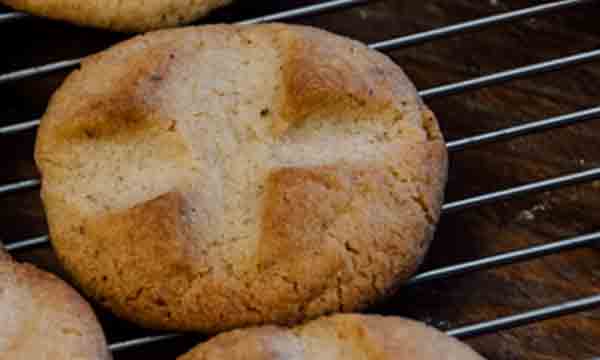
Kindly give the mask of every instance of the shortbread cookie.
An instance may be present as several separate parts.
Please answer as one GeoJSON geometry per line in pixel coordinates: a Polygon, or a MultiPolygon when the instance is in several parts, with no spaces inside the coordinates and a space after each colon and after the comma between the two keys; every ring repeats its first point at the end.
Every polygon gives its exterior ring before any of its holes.
{"type": "Polygon", "coordinates": [[[132,32],[138,32],[187,24],[204,16],[212,10],[228,4],[233,0],[194,0],[190,1],[174,0],[150,0],[145,1],[125,0],[121,1],[101,0],[0,0],[0,3],[21,11],[28,12],[37,16],[66,21],[80,25],[104,28],[117,31],[132,32]]]}
{"type": "Polygon", "coordinates": [[[271,326],[243,329],[221,334],[203,344],[199,345],[186,354],[178,358],[178,360],[362,360],[484,360],[467,345],[434,329],[416,321],[394,317],[355,315],[336,315],[322,318],[292,329],[271,326]]]}
{"type": "Polygon", "coordinates": [[[52,360],[107,360],[111,358],[102,330],[89,304],[74,290],[60,279],[29,264],[21,264],[13,261],[0,250],[0,359],[7,360],[39,359],[52,360]]]}
{"type": "Polygon", "coordinates": [[[42,174],[42,192],[53,244],[61,261],[84,290],[117,314],[148,327],[213,332],[264,323],[293,323],[327,313],[356,311],[386,296],[416,271],[427,249],[439,217],[446,177],[446,149],[433,113],[424,105],[408,78],[389,58],[357,42],[316,29],[275,24],[239,27],[224,25],[161,31],[134,38],[84,61],[55,94],[39,128],[35,157],[42,174]]]}

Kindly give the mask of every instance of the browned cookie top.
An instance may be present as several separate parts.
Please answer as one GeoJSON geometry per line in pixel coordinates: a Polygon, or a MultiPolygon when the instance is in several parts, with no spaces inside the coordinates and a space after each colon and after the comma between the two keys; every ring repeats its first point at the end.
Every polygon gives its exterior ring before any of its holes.
{"type": "Polygon", "coordinates": [[[52,360],[107,360],[111,359],[102,330],[91,308],[80,295],[61,280],[28,264],[20,264],[7,258],[0,262],[0,359],[5,360],[39,359],[52,360]]]}
{"type": "Polygon", "coordinates": [[[357,42],[312,28],[274,24],[242,27],[220,25],[155,32],[129,40],[84,61],[81,70],[75,71],[55,94],[40,126],[36,147],[36,161],[42,173],[42,194],[48,217],[52,242],[62,262],[88,293],[124,317],[150,327],[211,332],[265,322],[291,323],[332,311],[354,311],[382,298],[415,271],[428,247],[439,215],[446,175],[446,149],[436,121],[402,70],[385,56],[357,42]]]}
{"type": "Polygon", "coordinates": [[[62,20],[86,26],[100,27],[117,31],[138,32],[174,26],[189,23],[202,17],[214,9],[229,4],[233,0],[147,0],[143,1],[135,0],[112,1],[108,0],[0,0],[0,3],[22,11],[29,12],[37,16],[46,17],[57,20],[62,20]]]}
{"type": "Polygon", "coordinates": [[[221,334],[205,343],[199,345],[177,360],[484,360],[466,345],[434,329],[416,321],[394,317],[355,315],[336,315],[312,321],[304,325],[290,329],[272,326],[243,329],[221,334]]]}

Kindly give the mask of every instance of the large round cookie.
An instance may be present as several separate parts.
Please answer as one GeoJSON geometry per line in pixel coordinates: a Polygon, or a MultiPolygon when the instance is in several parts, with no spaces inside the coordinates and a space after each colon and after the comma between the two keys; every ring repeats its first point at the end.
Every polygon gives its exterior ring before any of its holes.
{"type": "Polygon", "coordinates": [[[111,359],[102,330],[91,308],[80,295],[61,280],[28,264],[20,264],[13,261],[0,249],[0,359],[5,360],[39,359],[52,360],[73,360],[77,359],[94,360],[107,360],[111,359]]]}
{"type": "Polygon", "coordinates": [[[264,322],[291,323],[333,311],[356,311],[386,295],[414,272],[425,254],[439,216],[446,173],[446,149],[433,114],[424,105],[402,70],[385,56],[351,40],[307,27],[276,25],[238,27],[222,25],[161,31],[134,38],[84,61],[55,94],[37,132],[36,160],[42,173],[42,194],[49,222],[52,242],[62,262],[85,291],[122,316],[149,327],[211,332],[264,322]]]}
{"type": "Polygon", "coordinates": [[[35,15],[75,23],[80,25],[97,27],[126,32],[138,32],[190,23],[204,16],[214,9],[228,4],[233,0],[148,0],[144,1],[132,0],[115,1],[111,0],[0,0],[0,4],[6,5],[18,10],[29,12],[35,15]]]}
{"type": "Polygon", "coordinates": [[[178,360],[278,360],[284,359],[297,360],[357,360],[361,359],[378,360],[485,360],[468,346],[434,329],[416,321],[394,317],[355,315],[336,315],[329,317],[321,318],[292,329],[271,326],[243,329],[221,334],[203,344],[199,345],[186,354],[178,358],[178,360]]]}

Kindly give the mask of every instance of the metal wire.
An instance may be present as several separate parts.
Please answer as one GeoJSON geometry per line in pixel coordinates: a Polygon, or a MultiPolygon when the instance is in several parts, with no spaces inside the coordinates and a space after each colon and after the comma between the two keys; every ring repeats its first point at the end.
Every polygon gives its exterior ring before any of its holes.
{"type": "Polygon", "coordinates": [[[484,194],[457,201],[446,203],[442,208],[443,213],[450,213],[470,208],[476,206],[480,206],[524,195],[529,194],[547,191],[562,187],[575,185],[580,183],[593,181],[600,179],[600,168],[596,168],[562,176],[531,183],[499,191],[484,194]]]}
{"type": "Polygon", "coordinates": [[[48,235],[40,236],[8,244],[4,244],[4,248],[9,252],[13,252],[26,249],[49,244],[49,239],[48,235]]]}
{"type": "Polygon", "coordinates": [[[492,74],[456,83],[436,87],[426,90],[420,92],[421,97],[425,99],[430,99],[435,97],[452,95],[470,90],[475,90],[484,87],[504,83],[516,79],[537,74],[558,70],[565,67],[592,61],[600,58],[600,49],[584,52],[569,56],[559,58],[554,60],[546,61],[522,67],[492,74]]]}
{"type": "Polygon", "coordinates": [[[548,319],[562,316],[584,311],[594,308],[600,305],[600,294],[547,307],[515,315],[500,318],[493,320],[471,325],[461,327],[445,332],[450,336],[462,338],[471,337],[492,333],[548,319]]]}
{"type": "MultiPolygon", "coordinates": [[[[307,16],[323,12],[342,8],[368,2],[370,0],[336,0],[327,2],[290,10],[279,13],[273,14],[239,22],[239,24],[253,24],[263,22],[271,22],[284,20],[302,16],[307,16]]],[[[16,20],[31,17],[29,14],[21,12],[10,12],[8,13],[0,14],[0,23],[11,20],[16,20]]],[[[576,3],[580,1],[572,1],[576,3]]]]}
{"type": "Polygon", "coordinates": [[[35,119],[33,120],[19,123],[2,127],[0,127],[0,135],[7,135],[19,132],[28,130],[36,127],[39,126],[40,120],[41,119],[35,119]]]}
{"type": "Polygon", "coordinates": [[[111,352],[117,352],[122,351],[141,346],[147,345],[173,339],[184,335],[180,333],[168,333],[168,334],[149,336],[134,339],[123,341],[113,343],[108,346],[111,352]]]}
{"type": "Polygon", "coordinates": [[[560,10],[590,2],[595,0],[568,0],[566,1],[559,1],[543,4],[522,9],[503,13],[460,23],[410,35],[394,39],[378,42],[371,45],[371,48],[382,51],[390,50],[405,46],[418,44],[450,36],[459,33],[481,29],[486,27],[537,15],[541,15],[550,12],[560,10]]]}
{"type": "Polygon", "coordinates": [[[449,151],[458,151],[473,146],[505,140],[530,134],[536,132],[553,129],[570,125],[580,122],[597,118],[600,116],[600,106],[596,107],[564,115],[557,116],[534,122],[507,128],[457,140],[447,142],[447,147],[449,151]]]}
{"type": "Polygon", "coordinates": [[[524,249],[517,250],[478,259],[419,273],[415,276],[406,282],[405,286],[419,285],[425,283],[436,280],[444,279],[449,277],[463,275],[474,272],[538,258],[568,250],[594,245],[600,243],[600,232],[596,232],[579,236],[547,244],[528,247],[524,249]]]}
{"type": "MultiPolygon", "coordinates": [[[[269,15],[250,19],[239,22],[237,24],[255,24],[268,21],[279,21],[288,20],[304,16],[314,15],[332,10],[346,8],[344,7],[355,6],[369,2],[371,0],[333,0],[318,4],[305,6],[292,10],[284,11],[269,15]]],[[[0,85],[6,83],[42,75],[61,70],[69,69],[79,65],[83,58],[67,60],[52,63],[41,66],[37,66],[0,75],[0,85]]]]}
{"type": "MultiPolygon", "coordinates": [[[[441,28],[400,37],[371,44],[370,47],[377,50],[390,50],[409,45],[420,43],[431,40],[502,23],[509,21],[546,13],[590,2],[595,0],[565,0],[526,8],[488,17],[465,22],[441,28]]],[[[317,5],[309,6],[289,11],[242,21],[240,24],[253,24],[266,21],[283,20],[288,20],[296,17],[310,15],[338,8],[366,3],[367,1],[332,1],[317,5]]],[[[63,70],[76,66],[82,59],[73,59],[17,71],[0,75],[0,84],[23,79],[29,77],[42,75],[54,71],[63,70]]]]}
{"type": "Polygon", "coordinates": [[[10,12],[8,13],[4,13],[0,14],[0,24],[7,22],[13,21],[30,17],[28,14],[20,12],[10,12]]]}
{"type": "Polygon", "coordinates": [[[238,22],[241,25],[248,25],[269,22],[279,21],[312,15],[332,10],[338,10],[346,7],[360,5],[368,2],[370,0],[337,0],[322,3],[282,12],[276,14],[258,17],[256,18],[238,22]]]}
{"type": "Polygon", "coordinates": [[[38,187],[40,185],[40,181],[37,179],[30,179],[9,184],[1,185],[0,188],[0,195],[7,194],[21,190],[29,189],[38,187]]]}
{"type": "Polygon", "coordinates": [[[26,69],[20,70],[13,72],[0,75],[0,85],[6,83],[24,79],[31,77],[45,74],[57,71],[71,68],[79,64],[82,58],[77,58],[79,59],[74,59],[56,62],[40,66],[37,66],[26,69]]]}

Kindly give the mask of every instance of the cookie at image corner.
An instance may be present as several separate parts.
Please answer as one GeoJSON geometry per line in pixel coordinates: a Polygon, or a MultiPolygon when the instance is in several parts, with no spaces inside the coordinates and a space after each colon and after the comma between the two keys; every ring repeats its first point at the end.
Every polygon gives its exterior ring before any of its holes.
{"type": "Polygon", "coordinates": [[[13,261],[7,253],[3,251],[0,244],[0,325],[0,358],[4,360],[39,359],[56,360],[72,359],[111,360],[111,356],[101,327],[91,307],[74,289],[58,278],[29,264],[13,261]]]}
{"type": "Polygon", "coordinates": [[[195,0],[191,1],[173,0],[120,1],[96,0],[0,0],[0,3],[20,11],[30,13],[35,16],[64,21],[84,26],[100,28],[122,32],[141,32],[184,25],[204,17],[213,10],[229,4],[233,0],[195,0]]]}

